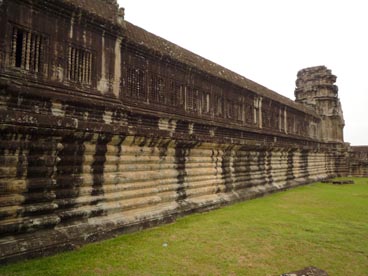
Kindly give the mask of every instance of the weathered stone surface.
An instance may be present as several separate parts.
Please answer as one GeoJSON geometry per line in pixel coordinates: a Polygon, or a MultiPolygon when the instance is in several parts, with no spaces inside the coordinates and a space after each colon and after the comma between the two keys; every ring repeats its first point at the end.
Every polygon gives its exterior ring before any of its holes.
{"type": "Polygon", "coordinates": [[[343,142],[343,130],[344,124],[343,114],[340,101],[338,97],[338,88],[335,84],[336,80],[336,76],[331,74],[331,70],[329,70],[324,66],[317,66],[300,70],[298,73],[298,78],[296,82],[296,86],[295,93],[296,101],[304,104],[313,107],[319,115],[323,117],[317,129],[317,136],[318,138],[327,142],[343,142]]]}
{"type": "Polygon", "coordinates": [[[356,183],[352,180],[336,180],[332,181],[332,184],[339,185],[348,184],[352,184],[356,183]]]}
{"type": "MultiPolygon", "coordinates": [[[[329,117],[310,108],[303,103],[296,103],[264,87],[128,23],[122,24],[106,17],[119,11],[114,1],[94,0],[87,6],[85,1],[59,0],[42,2],[23,0],[13,1],[5,0],[0,9],[0,262],[46,254],[74,247],[84,243],[174,220],[178,216],[219,207],[237,201],[255,197],[348,172],[348,150],[341,137],[325,138],[321,128],[329,117]],[[106,3],[106,10],[94,15],[95,8],[103,9],[106,3]]],[[[342,122],[330,120],[331,125],[342,122]]]]}
{"type": "Polygon", "coordinates": [[[353,176],[360,177],[368,177],[368,146],[353,146],[352,148],[351,146],[350,157],[350,169],[349,174],[353,176]]]}
{"type": "Polygon", "coordinates": [[[322,183],[326,183],[338,185],[349,184],[355,184],[354,180],[342,180],[330,179],[326,179],[321,181],[322,183]]]}

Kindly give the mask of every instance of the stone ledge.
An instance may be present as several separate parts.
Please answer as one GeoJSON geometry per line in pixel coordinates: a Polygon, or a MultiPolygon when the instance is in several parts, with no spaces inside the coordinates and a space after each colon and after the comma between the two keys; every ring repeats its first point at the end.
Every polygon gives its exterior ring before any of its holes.
{"type": "Polygon", "coordinates": [[[322,183],[333,184],[337,185],[350,184],[355,184],[354,180],[336,180],[329,179],[321,181],[322,183]]]}
{"type": "Polygon", "coordinates": [[[339,180],[337,181],[332,181],[332,184],[338,185],[349,184],[355,184],[353,180],[339,180]]]}

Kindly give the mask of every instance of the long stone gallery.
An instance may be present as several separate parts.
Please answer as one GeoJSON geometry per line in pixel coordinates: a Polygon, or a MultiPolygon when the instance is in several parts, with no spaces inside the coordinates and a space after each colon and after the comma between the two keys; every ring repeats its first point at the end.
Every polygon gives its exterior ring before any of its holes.
{"type": "Polygon", "coordinates": [[[146,31],[124,20],[124,10],[113,0],[0,0],[0,263],[53,253],[118,234],[172,221],[179,216],[220,207],[227,204],[327,178],[350,175],[368,176],[368,147],[352,147],[343,140],[344,119],[334,75],[324,66],[302,69],[297,76],[294,102],[269,89],[146,31]]]}

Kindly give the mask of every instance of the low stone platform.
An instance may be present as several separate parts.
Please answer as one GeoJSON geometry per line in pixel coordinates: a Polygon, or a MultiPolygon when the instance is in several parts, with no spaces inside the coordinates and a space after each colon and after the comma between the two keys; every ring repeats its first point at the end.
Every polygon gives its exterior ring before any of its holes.
{"type": "Polygon", "coordinates": [[[354,184],[356,183],[352,180],[340,180],[336,181],[332,181],[332,184],[338,185],[349,184],[354,184]]]}
{"type": "Polygon", "coordinates": [[[328,179],[330,180],[327,179],[327,180],[320,181],[323,183],[331,183],[336,185],[351,184],[355,184],[354,180],[334,180],[328,179]]]}
{"type": "Polygon", "coordinates": [[[279,276],[328,276],[328,273],[318,268],[311,266],[298,271],[282,274],[279,276]]]}

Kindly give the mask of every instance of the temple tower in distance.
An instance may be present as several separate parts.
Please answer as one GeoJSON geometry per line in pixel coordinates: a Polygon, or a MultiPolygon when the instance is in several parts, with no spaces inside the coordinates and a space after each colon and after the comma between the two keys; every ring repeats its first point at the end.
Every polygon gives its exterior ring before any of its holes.
{"type": "Polygon", "coordinates": [[[296,101],[305,105],[314,108],[321,117],[321,122],[317,132],[317,137],[327,142],[344,142],[343,133],[344,123],[343,114],[340,101],[338,97],[338,88],[335,84],[337,77],[330,72],[332,71],[323,66],[317,66],[300,70],[297,75],[295,94],[296,101]]]}

